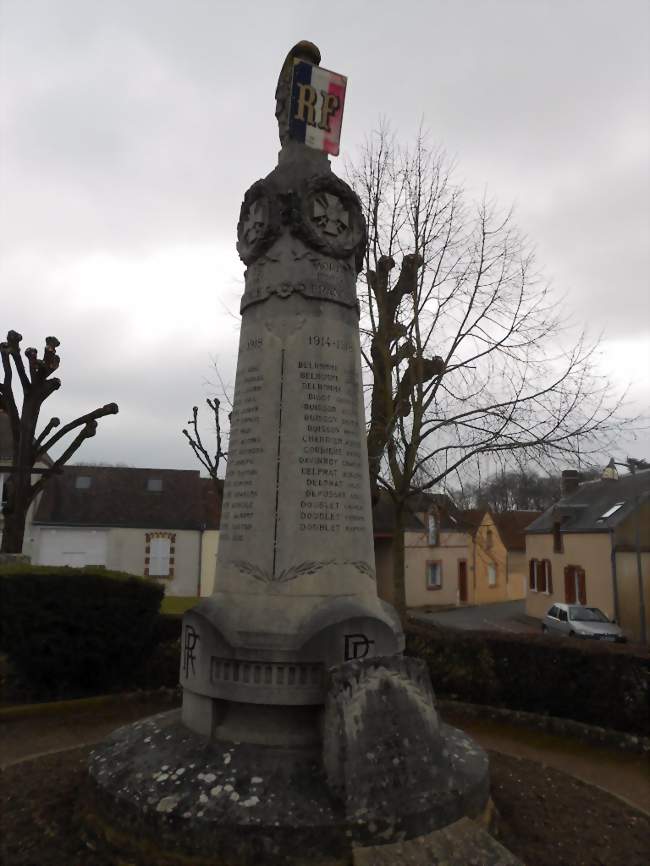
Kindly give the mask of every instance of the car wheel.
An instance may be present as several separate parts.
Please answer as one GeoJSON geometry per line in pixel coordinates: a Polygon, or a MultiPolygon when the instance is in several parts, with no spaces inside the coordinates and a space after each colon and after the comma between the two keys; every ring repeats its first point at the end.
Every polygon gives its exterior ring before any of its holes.
{"type": "Polygon", "coordinates": [[[547,634],[548,633],[548,629],[546,625],[542,625],[541,628],[541,630],[543,634],[547,634]]]}
{"type": "Polygon", "coordinates": [[[570,631],[569,636],[572,637],[577,637],[576,633],[574,631],[570,631]]]}

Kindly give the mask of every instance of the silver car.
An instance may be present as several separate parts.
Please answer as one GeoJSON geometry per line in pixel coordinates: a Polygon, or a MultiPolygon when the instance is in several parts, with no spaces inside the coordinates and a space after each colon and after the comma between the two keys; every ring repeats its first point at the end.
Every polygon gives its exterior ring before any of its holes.
{"type": "Polygon", "coordinates": [[[620,627],[614,622],[608,619],[600,609],[586,605],[557,603],[550,608],[542,621],[542,632],[545,633],[620,642],[625,642],[626,638],[620,627]]]}

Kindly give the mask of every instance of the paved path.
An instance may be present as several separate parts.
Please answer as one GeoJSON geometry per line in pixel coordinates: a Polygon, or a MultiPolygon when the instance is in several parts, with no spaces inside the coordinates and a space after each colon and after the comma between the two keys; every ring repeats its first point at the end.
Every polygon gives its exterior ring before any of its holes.
{"type": "MultiPolygon", "coordinates": [[[[443,720],[468,732],[484,748],[538,762],[566,772],[590,784],[596,785],[650,814],[650,786],[647,757],[591,745],[572,738],[532,730],[487,719],[470,719],[447,710],[443,720]]],[[[40,716],[0,721],[0,768],[33,758],[99,742],[117,727],[146,716],[172,708],[168,698],[121,701],[95,710],[90,709],[53,716],[40,716]]]]}
{"type": "Polygon", "coordinates": [[[617,796],[636,808],[650,814],[650,769],[648,756],[587,743],[574,738],[509,724],[499,720],[469,718],[449,710],[444,713],[444,721],[467,732],[484,748],[534,761],[564,772],[617,796]]]}
{"type": "Polygon", "coordinates": [[[441,626],[463,630],[494,630],[515,633],[539,633],[539,627],[536,623],[529,621],[525,614],[525,600],[520,600],[456,608],[444,611],[428,613],[420,609],[413,609],[409,611],[409,615],[424,622],[434,623],[441,626]]]}
{"type": "Polygon", "coordinates": [[[139,699],[117,700],[113,703],[96,708],[86,707],[76,711],[72,709],[56,715],[38,715],[22,718],[0,720],[0,769],[27,759],[96,743],[108,736],[117,727],[172,708],[169,697],[150,697],[139,699]]]}

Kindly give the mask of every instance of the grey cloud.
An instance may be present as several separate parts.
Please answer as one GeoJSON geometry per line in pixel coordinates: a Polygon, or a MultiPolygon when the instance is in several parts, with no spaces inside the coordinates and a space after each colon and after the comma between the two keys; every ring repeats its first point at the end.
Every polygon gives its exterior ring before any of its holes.
{"type": "Polygon", "coordinates": [[[648,26],[650,13],[646,0],[541,2],[537,0],[437,3],[332,0],[326,7],[294,0],[275,2],[133,0],[4,0],[0,16],[0,332],[14,326],[40,337],[57,329],[64,338],[62,406],[82,410],[99,401],[116,400],[124,407],[117,419],[107,419],[85,451],[96,459],[192,466],[189,448],[175,438],[209,371],[209,357],[216,349],[233,372],[237,325],[223,315],[223,306],[236,312],[241,272],[229,264],[214,279],[214,298],[207,301],[186,285],[179,286],[177,306],[165,297],[170,323],[180,322],[178,345],[148,332],[142,356],[124,346],[149,326],[129,309],[97,313],[65,283],[65,274],[90,254],[136,259],[172,247],[214,244],[233,249],[239,206],[246,187],[273,168],[278,147],[272,104],[276,78],[286,51],[299,38],[312,38],[322,48],[323,65],[350,76],[343,133],[344,153],[352,154],[383,113],[402,137],[409,138],[422,120],[458,160],[459,176],[480,193],[485,185],[506,205],[515,199],[519,222],[538,246],[540,264],[567,299],[567,311],[597,331],[605,327],[613,338],[641,336],[647,324],[648,169],[624,143],[630,128],[647,147],[648,26]],[[215,322],[212,342],[191,335],[208,316],[215,322]]]}

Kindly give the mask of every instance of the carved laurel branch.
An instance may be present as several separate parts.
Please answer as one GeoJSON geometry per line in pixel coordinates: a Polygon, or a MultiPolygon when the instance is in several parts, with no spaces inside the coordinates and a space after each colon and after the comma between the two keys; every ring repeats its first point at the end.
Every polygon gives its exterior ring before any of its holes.
{"type": "MultiPolygon", "coordinates": [[[[318,561],[305,561],[287,568],[275,576],[271,575],[265,570],[247,561],[237,560],[231,563],[241,572],[260,582],[269,584],[274,583],[285,583],[304,575],[314,574],[327,566],[336,564],[336,560],[318,561]]],[[[375,573],[368,563],[361,561],[345,561],[340,565],[352,565],[361,573],[375,580],[375,573]]]]}
{"type": "Polygon", "coordinates": [[[363,561],[347,561],[342,564],[347,565],[351,565],[357,569],[360,573],[364,574],[374,580],[376,579],[374,571],[369,564],[363,561]]]}
{"type": "Polygon", "coordinates": [[[291,581],[301,576],[309,574],[315,574],[323,568],[334,563],[334,560],[322,561],[304,561],[298,564],[285,569],[277,575],[271,575],[265,570],[253,564],[246,561],[237,560],[231,563],[243,573],[248,575],[261,582],[268,583],[283,583],[291,581]]]}

